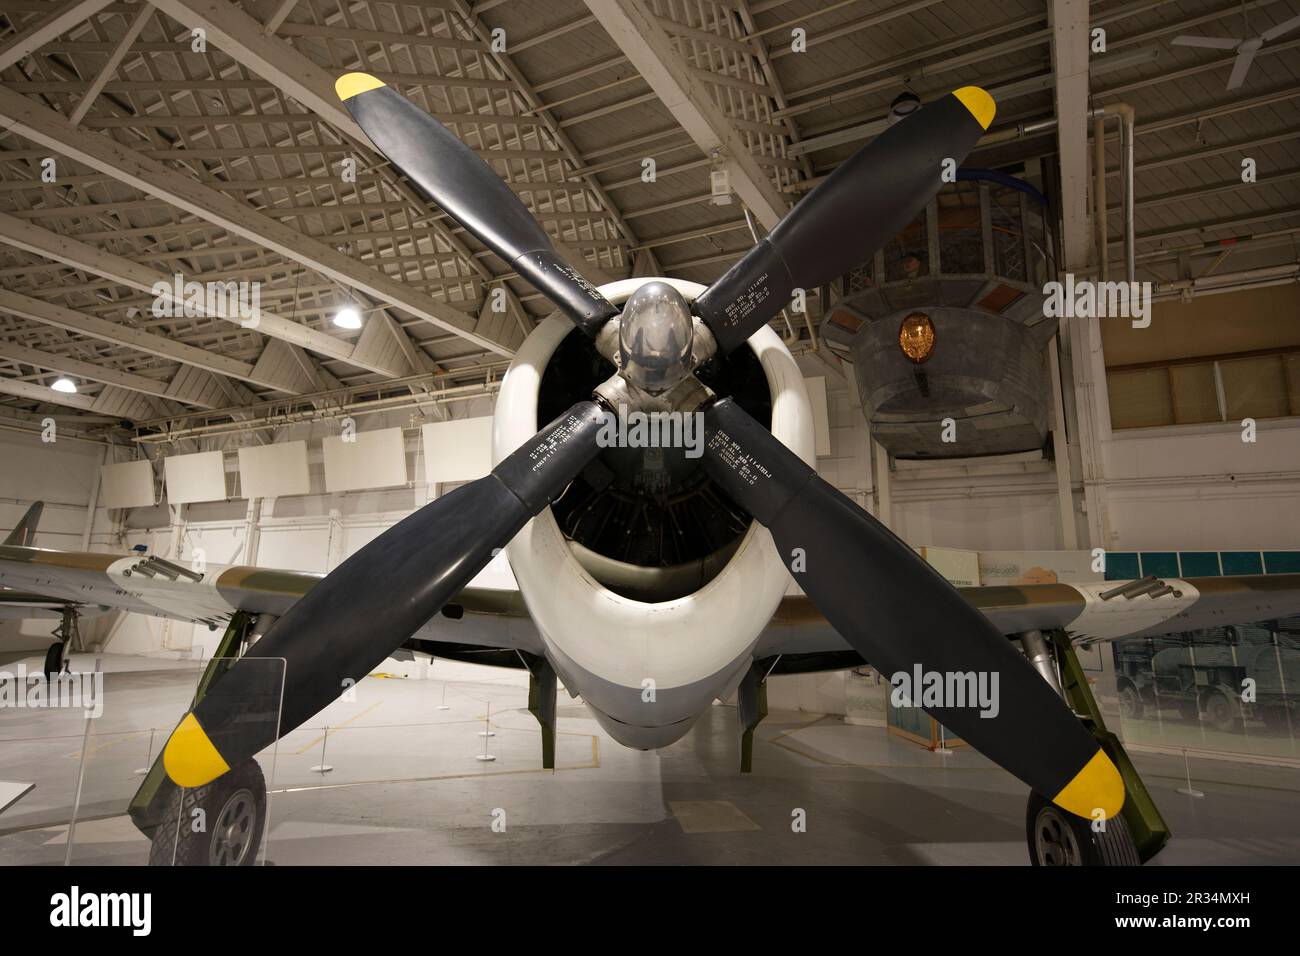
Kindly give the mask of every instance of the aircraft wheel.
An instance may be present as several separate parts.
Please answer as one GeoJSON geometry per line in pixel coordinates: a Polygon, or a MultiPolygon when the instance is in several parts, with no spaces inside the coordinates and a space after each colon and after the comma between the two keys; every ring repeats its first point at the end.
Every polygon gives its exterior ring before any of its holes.
{"type": "Polygon", "coordinates": [[[251,866],[255,863],[265,827],[267,799],[265,778],[256,760],[249,760],[202,787],[185,789],[174,787],[162,820],[154,832],[148,864],[160,866],[251,866]],[[202,817],[196,816],[195,810],[203,810],[202,817]],[[197,825],[201,818],[202,828],[197,825]]]}
{"type": "Polygon", "coordinates": [[[48,648],[44,661],[43,670],[47,679],[52,679],[58,676],[62,669],[66,645],[61,640],[57,640],[48,648]]]}
{"type": "Polygon", "coordinates": [[[1216,688],[1205,692],[1202,698],[1202,711],[1204,721],[1216,730],[1223,732],[1231,732],[1238,727],[1240,720],[1240,710],[1226,692],[1216,688]]]}
{"type": "Polygon", "coordinates": [[[1031,866],[1139,866],[1141,862],[1129,828],[1121,814],[1106,821],[1105,832],[1093,832],[1090,822],[1058,807],[1038,793],[1031,793],[1028,803],[1026,821],[1028,844],[1031,866]]]}

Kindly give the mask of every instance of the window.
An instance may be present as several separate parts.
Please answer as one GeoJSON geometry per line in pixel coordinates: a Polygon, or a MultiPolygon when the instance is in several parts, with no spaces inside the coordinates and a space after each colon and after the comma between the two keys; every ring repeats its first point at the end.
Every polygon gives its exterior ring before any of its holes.
{"type": "Polygon", "coordinates": [[[1300,350],[1287,349],[1241,355],[1113,367],[1107,370],[1112,427],[1116,429],[1225,421],[1239,422],[1244,418],[1265,419],[1300,415],[1300,350]]]}
{"type": "Polygon", "coordinates": [[[1163,367],[1107,373],[1113,427],[1148,427],[1174,423],[1169,370],[1163,367]]]}
{"type": "Polygon", "coordinates": [[[1247,417],[1258,418],[1284,417],[1290,414],[1282,355],[1267,355],[1219,362],[1223,383],[1228,420],[1237,421],[1247,417]]]}

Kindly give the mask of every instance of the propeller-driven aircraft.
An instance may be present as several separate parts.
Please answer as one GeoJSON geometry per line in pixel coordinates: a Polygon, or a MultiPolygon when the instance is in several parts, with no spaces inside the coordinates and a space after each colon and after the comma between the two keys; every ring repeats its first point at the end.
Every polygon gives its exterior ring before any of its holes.
{"type": "Polygon", "coordinates": [[[682,737],[713,700],[739,692],[742,726],[753,731],[757,690],[769,673],[840,669],[867,662],[882,673],[997,674],[1001,697],[996,714],[947,702],[926,707],[935,720],[1030,786],[1038,802],[1086,839],[1099,821],[1120,820],[1127,796],[1122,756],[1065,691],[1069,680],[1044,632],[1091,641],[1274,618],[1300,611],[1300,575],[956,589],[910,547],[814,472],[812,417],[799,369],[769,324],[798,288],[812,288],[843,274],[897,234],[939,190],[944,161],[960,163],[988,128],[996,108],[986,91],[966,86],[927,105],[862,148],[808,195],[742,259],[708,288],[674,279],[631,279],[596,288],[562,257],[517,197],[478,156],[435,120],[373,76],[355,72],[338,79],[337,94],[377,148],[426,195],[548,297],[559,311],[531,332],[504,378],[494,414],[492,472],[414,511],[324,576],[234,566],[181,575],[164,559],[45,551],[16,544],[0,547],[0,583],[75,604],[219,623],[241,614],[250,620],[248,657],[285,660],[279,724],[242,719],[252,702],[268,696],[266,669],[243,657],[229,665],[173,732],[161,757],[168,778],[179,789],[209,786],[318,712],[401,647],[487,663],[524,664],[547,694],[538,717],[553,722],[556,680],[582,700],[612,737],[633,748],[659,749],[682,737]],[[699,449],[608,447],[603,439],[628,412],[695,416],[703,431],[699,449]],[[467,587],[503,547],[519,592],[467,587]],[[804,594],[787,596],[791,575],[804,594]]]}

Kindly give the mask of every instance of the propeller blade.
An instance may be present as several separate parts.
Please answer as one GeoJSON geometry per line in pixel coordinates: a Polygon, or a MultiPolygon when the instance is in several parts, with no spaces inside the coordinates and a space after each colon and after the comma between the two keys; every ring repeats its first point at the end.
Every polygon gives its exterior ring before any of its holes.
{"type": "Polygon", "coordinates": [[[827,483],[730,399],[723,399],[704,411],[706,472],[773,534],[778,551],[805,592],[844,639],[883,675],[941,674],[946,682],[985,676],[994,707],[928,705],[914,683],[911,698],[958,736],[1063,808],[1086,819],[1117,814],[1124,801],[1124,785],[1116,768],[1067,705],[1002,634],[905,543],[827,483]]]}
{"type": "Polygon", "coordinates": [[[378,150],[419,187],[424,194],[527,279],[590,337],[620,311],[606,300],[580,273],[558,256],[548,236],[512,190],[474,152],[434,118],[376,78],[364,73],[347,73],[336,82],[336,94],[378,150]]]}
{"type": "Polygon", "coordinates": [[[1227,84],[1226,89],[1231,90],[1239,88],[1244,83],[1246,76],[1260,46],[1256,45],[1246,45],[1242,47],[1236,58],[1227,84]]]}
{"type": "Polygon", "coordinates": [[[871,255],[910,223],[942,186],[942,162],[949,158],[959,165],[991,124],[996,106],[990,94],[977,87],[964,87],[930,104],[891,127],[856,152],[794,207],[759,244],[707,289],[695,302],[695,313],[710,327],[723,354],[739,346],[787,305],[795,288],[812,288],[841,275],[871,255]]]}
{"type": "Polygon", "coordinates": [[[1188,35],[1174,38],[1170,44],[1188,47],[1224,50],[1234,50],[1239,46],[1241,41],[1230,38],[1200,37],[1188,35]]]}
{"type": "Polygon", "coordinates": [[[164,751],[164,765],[171,780],[185,788],[203,785],[272,743],[278,737],[273,721],[250,719],[249,714],[280,712],[279,737],[302,724],[370,671],[437,613],[530,519],[544,508],[599,451],[597,438],[610,413],[591,401],[574,405],[485,476],[442,497],[413,513],[354,554],[297,601],[253,647],[250,658],[237,660],[173,731],[164,751]],[[279,667],[272,688],[264,658],[285,659],[282,705],[278,693],[279,667]]]}
{"type": "Polygon", "coordinates": [[[1269,29],[1260,35],[1260,39],[1265,42],[1271,41],[1299,27],[1300,27],[1300,14],[1269,29]]]}

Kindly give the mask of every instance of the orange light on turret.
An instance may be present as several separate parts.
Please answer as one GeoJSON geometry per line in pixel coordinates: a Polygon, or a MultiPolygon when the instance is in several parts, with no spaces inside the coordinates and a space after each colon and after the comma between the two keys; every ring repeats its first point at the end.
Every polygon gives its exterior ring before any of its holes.
{"type": "Polygon", "coordinates": [[[901,323],[898,336],[899,347],[909,360],[918,365],[928,360],[933,351],[936,339],[934,326],[930,318],[924,312],[914,312],[907,315],[901,323]]]}

